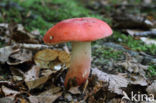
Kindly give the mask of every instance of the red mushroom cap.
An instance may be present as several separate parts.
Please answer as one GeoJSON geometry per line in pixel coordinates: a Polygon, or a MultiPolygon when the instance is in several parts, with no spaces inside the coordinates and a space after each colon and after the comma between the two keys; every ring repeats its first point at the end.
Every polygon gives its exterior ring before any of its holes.
{"type": "Polygon", "coordinates": [[[82,17],[84,18],[75,18],[64,20],[58,23],[54,26],[48,30],[48,31],[45,35],[43,39],[45,43],[53,44],[58,43],[64,42],[73,41],[85,42],[92,41],[106,37],[110,36],[112,33],[112,31],[108,24],[101,20],[94,18],[86,17],[82,17]]]}

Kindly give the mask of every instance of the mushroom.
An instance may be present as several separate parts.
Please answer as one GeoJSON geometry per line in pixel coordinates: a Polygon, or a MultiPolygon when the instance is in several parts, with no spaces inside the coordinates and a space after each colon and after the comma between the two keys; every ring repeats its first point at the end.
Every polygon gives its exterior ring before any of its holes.
{"type": "Polygon", "coordinates": [[[90,72],[91,58],[91,41],[95,41],[95,40],[107,37],[111,35],[112,33],[112,31],[108,24],[101,20],[94,18],[88,17],[85,17],[81,18],[77,18],[67,19],[62,21],[58,23],[48,30],[49,31],[45,34],[43,39],[45,43],[50,44],[54,44],[64,42],[69,42],[69,40],[72,44],[72,48],[71,59],[70,67],[66,75],[65,81],[64,83],[65,87],[67,87],[79,85],[83,84],[88,78],[90,72]]]}

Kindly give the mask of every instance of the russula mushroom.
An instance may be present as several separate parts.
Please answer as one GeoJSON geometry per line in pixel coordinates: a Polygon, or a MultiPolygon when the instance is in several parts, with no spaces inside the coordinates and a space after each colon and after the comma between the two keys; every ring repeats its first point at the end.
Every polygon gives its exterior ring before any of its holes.
{"type": "Polygon", "coordinates": [[[89,75],[90,71],[91,59],[91,41],[95,41],[95,40],[107,37],[111,35],[112,33],[112,31],[108,24],[101,20],[94,18],[86,17],[82,17],[84,18],[75,18],[64,20],[58,23],[48,30],[43,39],[45,43],[50,44],[54,44],[64,42],[69,42],[69,40],[72,44],[71,62],[70,67],[66,75],[65,82],[65,87],[68,87],[74,84],[79,85],[83,84],[87,79],[89,75]]]}

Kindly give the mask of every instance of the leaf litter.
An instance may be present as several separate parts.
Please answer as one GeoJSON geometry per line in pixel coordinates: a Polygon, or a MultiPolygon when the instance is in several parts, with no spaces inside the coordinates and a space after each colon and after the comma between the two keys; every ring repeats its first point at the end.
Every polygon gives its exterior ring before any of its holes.
{"type": "MultiPolygon", "coordinates": [[[[63,85],[66,72],[70,65],[70,54],[67,49],[68,53],[59,48],[61,50],[57,50],[54,46],[43,45],[42,37],[38,31],[39,30],[35,30],[30,33],[26,31],[22,25],[14,23],[9,24],[5,23],[0,23],[0,40],[7,44],[0,48],[0,62],[2,66],[0,69],[7,69],[10,73],[8,81],[0,81],[0,97],[0,103],[11,102],[32,103],[57,103],[61,101],[61,103],[98,103],[134,103],[130,100],[121,99],[124,95],[129,97],[130,92],[137,90],[133,87],[141,88],[144,93],[151,94],[155,94],[155,89],[156,85],[155,81],[151,80],[147,78],[146,74],[148,70],[148,66],[141,63],[133,56],[130,58],[121,60],[123,61],[114,61],[111,63],[110,72],[102,70],[104,68],[93,68],[87,83],[83,86],[73,87],[66,91],[63,85]],[[116,72],[112,72],[114,69],[118,68],[122,69],[122,73],[116,72]]],[[[143,42],[149,45],[153,44],[154,40],[151,44],[147,36],[153,36],[153,31],[144,31],[143,29],[148,29],[153,28],[155,24],[148,19],[141,16],[132,15],[127,13],[122,15],[118,13],[112,16],[114,25],[114,28],[127,29],[127,33],[133,36],[140,36],[141,41],[144,35],[145,37],[143,42]],[[142,30],[133,30],[140,27],[142,30]]],[[[127,52],[128,50],[124,48],[123,52],[127,52]]],[[[150,103],[148,102],[141,102],[144,103],[150,103]]],[[[141,54],[137,52],[137,55],[141,54]]],[[[102,3],[105,5],[105,2],[102,3]]]]}
{"type": "MultiPolygon", "coordinates": [[[[2,97],[0,101],[18,101],[26,103],[49,103],[53,102],[56,103],[61,100],[72,102],[84,102],[88,101],[89,103],[96,102],[121,103],[125,101],[120,98],[125,95],[130,88],[129,85],[133,85],[133,86],[137,85],[145,87],[148,93],[153,93],[155,84],[150,85],[149,81],[146,77],[146,73],[148,66],[143,65],[139,63],[134,57],[126,59],[121,62],[121,61],[116,62],[112,64],[111,68],[122,68],[126,72],[122,73],[110,74],[103,71],[97,68],[93,68],[89,78],[86,86],[75,87],[68,89],[70,90],[65,90],[63,85],[65,74],[70,65],[70,54],[62,50],[52,50],[53,47],[37,44],[30,44],[26,42],[22,44],[15,41],[11,41],[11,45],[0,48],[1,57],[1,64],[9,66],[9,71],[11,71],[11,76],[10,81],[4,81],[0,82],[1,92],[0,94],[2,97]],[[100,97],[99,93],[102,94],[100,97]],[[117,96],[118,98],[113,98],[117,96]],[[25,96],[23,97],[20,96],[25,96]]],[[[25,30],[21,26],[18,30],[25,30]]],[[[28,36],[30,40],[31,36],[28,36]]]]}

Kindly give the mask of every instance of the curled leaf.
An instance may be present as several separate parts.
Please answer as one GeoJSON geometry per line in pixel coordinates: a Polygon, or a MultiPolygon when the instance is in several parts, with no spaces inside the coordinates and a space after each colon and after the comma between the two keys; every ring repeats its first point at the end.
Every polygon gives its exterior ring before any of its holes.
{"type": "Polygon", "coordinates": [[[36,53],[35,57],[35,61],[36,65],[37,65],[42,68],[50,68],[55,70],[59,70],[61,69],[63,64],[65,64],[67,68],[68,66],[69,68],[70,62],[70,55],[64,51],[57,50],[45,49],[43,50],[42,50],[36,53]]]}
{"type": "Polygon", "coordinates": [[[17,65],[22,63],[27,62],[32,60],[32,51],[25,49],[20,49],[18,52],[14,53],[13,53],[9,56],[9,60],[6,62],[10,65],[17,65]]]}
{"type": "Polygon", "coordinates": [[[0,62],[2,63],[6,63],[4,62],[8,61],[8,59],[11,54],[16,52],[20,50],[17,48],[12,47],[14,46],[5,46],[7,47],[0,48],[0,62]]]}

